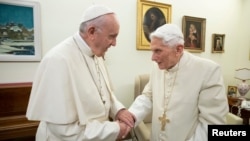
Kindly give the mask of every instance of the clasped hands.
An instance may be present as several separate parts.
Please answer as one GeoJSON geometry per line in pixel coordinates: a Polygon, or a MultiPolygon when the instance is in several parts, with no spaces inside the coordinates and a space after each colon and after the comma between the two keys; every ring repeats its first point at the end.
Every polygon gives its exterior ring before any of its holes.
{"type": "Polygon", "coordinates": [[[120,131],[118,136],[117,139],[124,139],[130,131],[134,126],[135,122],[135,116],[127,110],[125,109],[123,109],[119,111],[116,116],[116,119],[119,124],[120,128],[120,131]]]}

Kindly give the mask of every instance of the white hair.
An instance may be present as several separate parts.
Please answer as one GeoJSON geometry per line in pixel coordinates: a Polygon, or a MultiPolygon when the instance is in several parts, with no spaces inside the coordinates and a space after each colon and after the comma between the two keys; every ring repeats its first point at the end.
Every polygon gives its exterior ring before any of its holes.
{"type": "Polygon", "coordinates": [[[155,37],[159,38],[163,40],[163,44],[168,46],[170,47],[174,47],[178,45],[184,45],[184,39],[183,34],[181,30],[177,25],[173,24],[165,24],[159,27],[153,32],[150,35],[150,39],[153,40],[151,39],[155,37]]]}

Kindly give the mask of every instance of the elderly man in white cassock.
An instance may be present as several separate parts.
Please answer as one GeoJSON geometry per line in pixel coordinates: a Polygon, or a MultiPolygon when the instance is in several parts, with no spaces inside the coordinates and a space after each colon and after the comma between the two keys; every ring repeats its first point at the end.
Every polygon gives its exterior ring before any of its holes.
{"type": "Polygon", "coordinates": [[[150,44],[152,52],[152,60],[154,61],[150,78],[141,95],[137,97],[129,109],[130,112],[135,116],[136,120],[135,127],[142,121],[145,116],[152,110],[152,120],[151,141],[205,141],[208,139],[207,130],[209,124],[226,124],[226,115],[228,112],[228,105],[220,66],[216,63],[210,60],[198,57],[188,52],[184,51],[184,44],[183,35],[179,27],[173,24],[165,24],[160,27],[150,35],[151,42],[150,44]]]}
{"type": "Polygon", "coordinates": [[[119,32],[119,23],[114,12],[105,6],[97,5],[93,5],[84,12],[79,31],[74,35],[68,38],[50,50],[44,57],[40,64],[34,80],[26,115],[29,120],[36,120],[40,122],[36,135],[36,141],[113,141],[124,138],[128,133],[134,124],[134,118],[116,98],[113,92],[111,84],[103,58],[109,47],[116,45],[116,39],[119,32]],[[111,117],[113,120],[109,121],[111,117]]]}

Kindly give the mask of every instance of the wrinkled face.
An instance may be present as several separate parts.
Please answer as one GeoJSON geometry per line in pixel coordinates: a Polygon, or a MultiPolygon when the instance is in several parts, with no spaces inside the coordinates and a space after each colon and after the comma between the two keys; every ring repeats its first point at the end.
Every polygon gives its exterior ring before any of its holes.
{"type": "Polygon", "coordinates": [[[119,24],[117,20],[114,15],[108,15],[110,16],[106,16],[106,18],[105,22],[103,26],[95,29],[95,31],[93,35],[92,44],[92,49],[93,53],[99,57],[102,56],[104,56],[106,51],[107,51],[109,47],[117,45],[116,44],[116,39],[118,35],[119,31],[119,24]]]}
{"type": "Polygon", "coordinates": [[[169,69],[171,68],[178,63],[180,57],[182,52],[180,47],[176,47],[170,48],[172,47],[167,47],[167,46],[163,44],[162,39],[154,37],[153,37],[150,44],[152,52],[152,60],[156,62],[158,65],[160,70],[161,69],[169,69]]]}

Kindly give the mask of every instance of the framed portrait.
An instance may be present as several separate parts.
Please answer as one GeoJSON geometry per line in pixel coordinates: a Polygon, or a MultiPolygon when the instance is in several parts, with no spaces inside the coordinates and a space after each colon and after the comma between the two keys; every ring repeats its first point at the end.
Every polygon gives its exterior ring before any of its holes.
{"type": "Polygon", "coordinates": [[[23,1],[17,0],[1,0],[0,3],[0,57],[0,61],[41,61],[41,50],[40,19],[40,6],[38,2],[33,1],[21,0],[23,1]]]}
{"type": "Polygon", "coordinates": [[[213,34],[212,37],[212,53],[223,53],[224,51],[224,46],[225,34],[213,34]]]}
{"type": "Polygon", "coordinates": [[[149,1],[137,0],[137,5],[138,9],[137,14],[137,44],[136,46],[137,50],[150,50],[150,42],[149,35],[154,31],[160,26],[167,23],[171,23],[171,18],[172,6],[168,4],[161,3],[149,1]]]}
{"type": "Polygon", "coordinates": [[[228,96],[236,96],[237,92],[237,86],[228,86],[228,96]]]}
{"type": "Polygon", "coordinates": [[[191,52],[204,52],[205,50],[205,40],[206,24],[206,20],[205,18],[201,18],[188,16],[183,16],[182,23],[182,28],[184,36],[184,49],[185,49],[191,52]]]}

